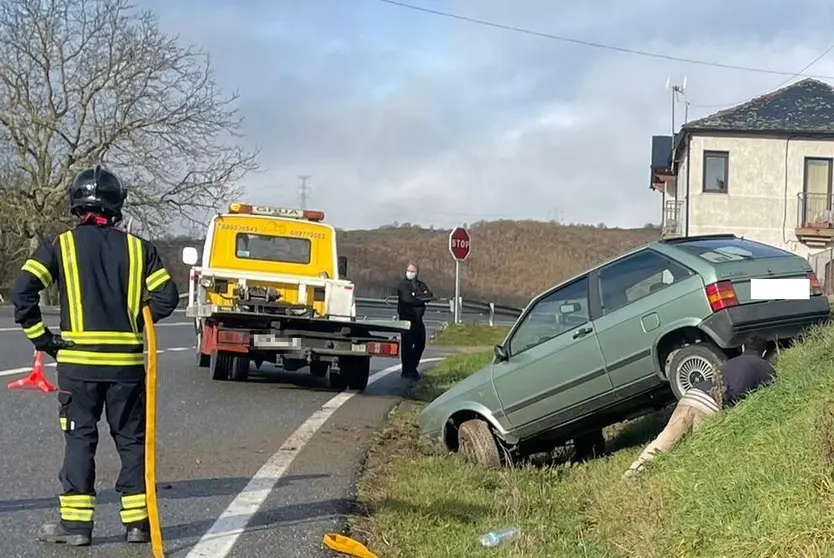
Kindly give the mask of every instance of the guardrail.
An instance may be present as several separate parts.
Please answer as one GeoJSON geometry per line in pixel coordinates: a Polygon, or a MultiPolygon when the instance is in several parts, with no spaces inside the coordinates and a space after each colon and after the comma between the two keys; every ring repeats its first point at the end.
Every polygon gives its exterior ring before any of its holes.
{"type": "MultiPolygon", "coordinates": [[[[459,300],[462,315],[477,315],[486,318],[490,326],[494,326],[497,321],[506,322],[510,321],[514,322],[522,313],[522,309],[501,305],[495,303],[466,300],[462,296],[459,300]]],[[[356,302],[357,307],[366,310],[375,310],[379,312],[388,311],[396,313],[397,297],[389,297],[381,299],[357,297],[356,302]]],[[[454,314],[454,299],[437,299],[426,304],[426,313],[454,314]]],[[[179,296],[181,302],[187,297],[187,293],[179,296]]]]}

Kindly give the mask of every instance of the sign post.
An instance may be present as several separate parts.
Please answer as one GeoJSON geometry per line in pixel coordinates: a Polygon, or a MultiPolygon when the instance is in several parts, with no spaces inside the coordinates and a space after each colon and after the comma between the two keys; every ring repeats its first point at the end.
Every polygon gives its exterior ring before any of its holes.
{"type": "Polygon", "coordinates": [[[468,259],[471,249],[471,241],[469,233],[464,227],[456,227],[451,232],[449,238],[449,250],[455,262],[455,289],[454,312],[454,323],[459,325],[461,316],[460,267],[460,263],[468,259]]]}

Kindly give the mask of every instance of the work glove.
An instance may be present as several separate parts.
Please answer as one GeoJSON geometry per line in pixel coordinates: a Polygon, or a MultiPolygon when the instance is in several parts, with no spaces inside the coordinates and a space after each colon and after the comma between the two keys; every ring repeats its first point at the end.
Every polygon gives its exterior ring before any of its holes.
{"type": "Polygon", "coordinates": [[[45,334],[37,338],[34,342],[36,350],[44,352],[53,358],[57,358],[57,354],[59,350],[73,347],[76,344],[72,341],[64,340],[61,336],[53,334],[48,329],[45,334]]]}

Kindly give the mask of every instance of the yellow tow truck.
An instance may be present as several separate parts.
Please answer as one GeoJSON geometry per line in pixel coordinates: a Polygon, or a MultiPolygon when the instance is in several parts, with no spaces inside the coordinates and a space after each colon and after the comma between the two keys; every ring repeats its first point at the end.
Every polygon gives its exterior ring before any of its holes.
{"type": "Polygon", "coordinates": [[[311,210],[232,203],[227,213],[212,217],[201,256],[195,247],[183,248],[182,260],[190,269],[186,316],[195,319],[197,364],[209,368],[213,380],[245,381],[249,375],[251,361],[259,368],[266,361],[292,372],[308,365],[311,375],[319,377],[328,376],[331,388],[363,390],[367,386],[372,357],[396,357],[400,354],[397,335],[410,328],[409,322],[398,320],[356,320],[355,285],[347,278],[347,259],[337,254],[336,233],[333,227],[324,223],[324,212],[311,210]]]}

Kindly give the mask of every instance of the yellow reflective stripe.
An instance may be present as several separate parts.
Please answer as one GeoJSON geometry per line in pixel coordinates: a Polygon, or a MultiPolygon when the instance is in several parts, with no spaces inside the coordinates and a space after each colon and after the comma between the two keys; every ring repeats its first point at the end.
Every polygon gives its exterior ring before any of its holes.
{"type": "Polygon", "coordinates": [[[143,521],[149,518],[148,513],[146,509],[139,509],[135,510],[124,510],[120,511],[120,518],[123,523],[128,524],[143,521]]]}
{"type": "Polygon", "coordinates": [[[45,334],[46,330],[45,324],[41,321],[27,328],[23,329],[25,335],[30,339],[35,339],[45,334]]]}
{"type": "Polygon", "coordinates": [[[95,497],[91,495],[81,495],[72,494],[68,495],[59,495],[59,505],[63,508],[71,508],[92,509],[95,504],[95,497]]]}
{"type": "Polygon", "coordinates": [[[94,516],[94,509],[87,509],[65,508],[61,507],[60,510],[60,516],[63,521],[89,523],[93,522],[94,516]]]}
{"type": "Polygon", "coordinates": [[[142,283],[143,270],[144,266],[143,249],[141,242],[138,238],[131,235],[127,235],[129,262],[128,287],[128,296],[127,303],[130,323],[133,331],[138,333],[138,326],[137,324],[141,301],[142,283]]]}
{"type": "Polygon", "coordinates": [[[58,351],[56,360],[58,363],[88,365],[118,366],[144,365],[144,353],[106,353],[76,350],[70,349],[63,349],[58,351]]]}
{"type": "Polygon", "coordinates": [[[77,257],[73,235],[71,231],[60,235],[60,242],[64,273],[66,281],[66,288],[69,318],[71,330],[76,331],[83,331],[84,327],[83,310],[81,296],[80,280],[77,263],[77,257]]]}
{"type": "Polygon", "coordinates": [[[67,431],[68,421],[69,420],[65,417],[59,417],[59,424],[62,431],[65,432],[67,431]]]}
{"type": "Polygon", "coordinates": [[[143,338],[142,334],[130,332],[90,331],[81,332],[69,331],[62,331],[61,336],[66,340],[72,341],[81,345],[139,345],[143,344],[143,338]]]}
{"type": "Polygon", "coordinates": [[[44,286],[47,287],[52,283],[52,277],[48,269],[42,264],[36,260],[32,259],[27,259],[21,269],[30,273],[39,279],[44,286]]]}
{"type": "Polygon", "coordinates": [[[126,510],[131,509],[138,509],[146,507],[146,494],[138,494],[134,495],[123,496],[121,499],[122,508],[126,510]]]}
{"type": "Polygon", "coordinates": [[[161,268],[148,276],[146,280],[146,286],[149,291],[153,291],[160,287],[167,281],[171,278],[170,274],[165,268],[161,268]]]}

